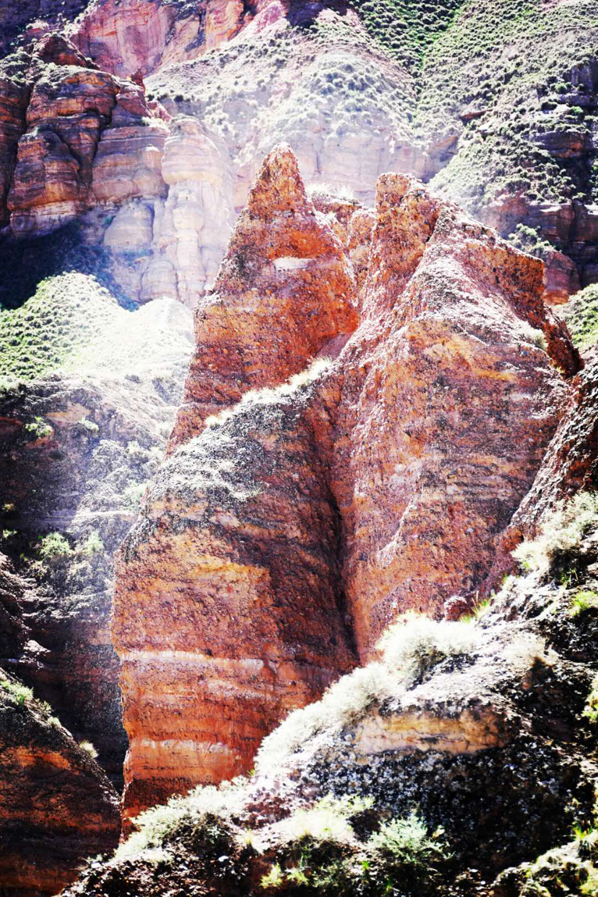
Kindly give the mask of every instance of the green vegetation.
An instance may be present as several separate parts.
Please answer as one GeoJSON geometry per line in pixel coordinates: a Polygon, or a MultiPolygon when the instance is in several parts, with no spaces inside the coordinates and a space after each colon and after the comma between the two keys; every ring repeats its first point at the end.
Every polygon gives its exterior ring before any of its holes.
{"type": "Polygon", "coordinates": [[[196,788],[185,797],[175,796],[165,804],[153,807],[136,817],[137,831],[121,844],[115,854],[117,861],[144,855],[149,851],[166,847],[179,835],[192,830],[197,841],[216,847],[224,840],[230,848],[236,835],[240,835],[242,831],[233,821],[243,818],[246,780],[238,777],[231,782],[224,782],[219,787],[209,786],[196,788]]]}
{"type": "MultiPolygon", "coordinates": [[[[475,604],[471,613],[462,616],[459,622],[464,623],[478,621],[487,614],[492,605],[492,598],[488,598],[481,601],[479,601],[475,604]]],[[[506,576],[502,584],[504,588],[506,576]]]]}
{"type": "MultiPolygon", "coordinates": [[[[499,208],[504,197],[520,194],[530,202],[566,202],[576,198],[590,199],[595,186],[579,155],[589,139],[591,122],[576,98],[591,89],[585,65],[594,56],[598,30],[598,3],[594,0],[572,4],[548,4],[538,0],[501,0],[500,5],[490,0],[467,0],[456,14],[449,28],[435,41],[424,57],[417,121],[424,133],[449,136],[461,134],[458,153],[433,181],[435,187],[476,212],[488,211],[493,203],[499,208]],[[460,119],[467,110],[472,110],[472,119],[460,119]]],[[[544,238],[520,231],[515,240],[534,241],[533,251],[541,255],[546,249],[544,238]]]]}
{"type": "Polygon", "coordinates": [[[408,68],[415,69],[420,67],[426,52],[440,35],[448,28],[460,7],[464,5],[465,0],[417,0],[413,3],[408,0],[357,0],[353,5],[359,12],[369,34],[392,56],[408,68]]]}
{"type": "Polygon", "coordinates": [[[574,617],[584,613],[591,608],[598,609],[598,593],[592,590],[583,589],[576,592],[571,600],[569,611],[570,616],[574,617]]]}
{"type": "Polygon", "coordinates": [[[66,575],[73,578],[73,586],[77,586],[75,582],[91,574],[93,561],[91,559],[97,558],[100,562],[103,560],[104,544],[98,532],[94,530],[90,530],[86,537],[74,542],[59,532],[54,532],[38,538],[35,547],[34,560],[30,561],[29,568],[32,574],[47,582],[52,580],[61,579],[66,575]]]}
{"type": "Polygon", "coordinates": [[[560,311],[566,322],[573,341],[580,351],[586,350],[595,344],[598,340],[598,285],[591,285],[574,295],[571,299],[560,311]]]}
{"type": "Polygon", "coordinates": [[[446,621],[439,622],[410,612],[401,616],[385,633],[378,645],[383,654],[384,662],[387,667],[413,682],[422,681],[435,666],[446,659],[466,656],[474,653],[477,640],[476,629],[467,621],[452,622],[446,621]]]}
{"type": "Polygon", "coordinates": [[[30,434],[36,439],[39,439],[51,436],[53,433],[53,427],[44,421],[43,417],[36,416],[35,420],[26,424],[25,427],[25,431],[30,434]]]}
{"type": "Polygon", "coordinates": [[[366,897],[395,893],[394,888],[401,887],[400,894],[423,893],[420,889],[435,878],[437,868],[448,858],[442,829],[432,833],[414,809],[405,818],[377,819],[372,800],[354,796],[337,797],[330,794],[310,805],[302,805],[283,818],[254,829],[248,825],[249,780],[240,778],[230,783],[197,788],[184,798],[178,797],[143,813],[136,820],[138,830],[117,849],[115,861],[141,859],[152,864],[174,862],[181,844],[192,844],[194,856],[201,855],[206,862],[217,856],[235,857],[235,867],[241,876],[251,855],[262,855],[269,865],[261,881],[263,889],[274,891],[286,884],[332,897],[360,894],[366,897]],[[360,822],[370,817],[369,825],[364,830],[360,822]]]}
{"type": "Polygon", "coordinates": [[[564,562],[568,555],[580,548],[584,538],[598,526],[598,493],[578,492],[568,504],[561,502],[554,512],[542,523],[538,538],[522,542],[512,553],[517,560],[525,571],[539,571],[545,573],[555,566],[564,562]]]}
{"type": "Polygon", "coordinates": [[[125,489],[123,493],[123,499],[126,508],[136,513],[139,511],[145,491],[148,485],[148,482],[142,482],[129,485],[125,489]]]}
{"type": "Polygon", "coordinates": [[[577,897],[594,897],[598,892],[598,830],[594,829],[586,830],[578,829],[574,832],[575,840],[561,847],[550,850],[539,857],[532,863],[525,864],[516,871],[520,873],[520,890],[510,892],[520,897],[551,897],[551,895],[577,895],[577,897]]]}
{"type": "Polygon", "coordinates": [[[73,554],[73,550],[68,540],[61,533],[55,532],[40,538],[37,550],[37,555],[42,562],[50,562],[56,559],[69,557],[73,554]]]}
{"type": "Polygon", "coordinates": [[[105,329],[114,319],[115,313],[126,314],[108,292],[92,276],[75,273],[70,273],[42,281],[31,299],[19,309],[0,309],[0,377],[14,377],[26,380],[35,378],[51,371],[75,366],[82,349],[95,341],[99,332],[105,329]]]}
{"type": "Polygon", "coordinates": [[[358,894],[369,895],[404,893],[421,887],[434,878],[438,865],[448,858],[440,829],[431,836],[425,824],[415,812],[406,817],[385,822],[365,840],[359,840],[352,822],[371,807],[371,802],[357,798],[338,799],[328,795],[309,808],[303,808],[271,827],[267,835],[280,845],[269,871],[262,879],[262,888],[275,890],[288,882],[333,897],[358,894]]]}
{"type": "Polygon", "coordinates": [[[103,551],[105,547],[103,542],[98,532],[92,529],[85,540],[77,546],[76,551],[82,555],[88,557],[99,553],[103,551]]]}
{"type": "Polygon", "coordinates": [[[539,229],[535,228],[519,223],[510,237],[510,242],[517,248],[521,250],[537,257],[544,258],[553,248],[551,243],[541,237],[539,229]]]}
{"type": "Polygon", "coordinates": [[[22,707],[34,700],[34,695],[31,689],[19,682],[11,680],[7,678],[0,678],[0,686],[7,697],[16,705],[22,707]]]}

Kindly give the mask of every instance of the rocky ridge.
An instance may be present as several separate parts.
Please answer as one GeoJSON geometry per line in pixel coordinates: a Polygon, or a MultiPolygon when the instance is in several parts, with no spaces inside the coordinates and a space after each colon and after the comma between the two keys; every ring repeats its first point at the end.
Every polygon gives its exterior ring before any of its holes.
{"type": "Polygon", "coordinates": [[[352,204],[317,209],[307,196],[292,151],[281,147],[266,160],[238,223],[214,289],[196,311],[196,349],[166,461],[148,494],[141,517],[125,541],[118,565],[113,638],[121,659],[125,725],[129,735],[125,805],[130,816],[169,793],[188,789],[194,781],[218,781],[250,768],[260,740],[288,710],[318,696],[332,677],[371,657],[378,639],[400,608],[442,616],[445,602],[458,593],[471,609],[492,568],[500,535],[531,485],[557,425],[567,377],[581,364],[564,328],[543,304],[542,263],[518,252],[404,175],[385,175],[379,181],[375,216],[352,204]],[[168,620],[158,631],[151,620],[168,620]]]}

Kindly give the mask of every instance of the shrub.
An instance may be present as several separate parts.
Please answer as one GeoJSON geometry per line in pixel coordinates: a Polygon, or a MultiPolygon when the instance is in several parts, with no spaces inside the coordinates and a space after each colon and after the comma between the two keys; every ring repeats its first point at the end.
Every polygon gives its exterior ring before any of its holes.
{"type": "Polygon", "coordinates": [[[98,752],[95,748],[93,744],[88,740],[83,740],[79,743],[79,747],[87,753],[95,760],[98,756],[98,752]]]}
{"type": "Polygon", "coordinates": [[[462,657],[470,654],[476,649],[477,633],[470,621],[436,621],[426,617],[409,613],[401,616],[385,633],[378,644],[386,667],[401,674],[404,678],[413,681],[420,681],[437,664],[450,657],[462,657]]]}
{"type": "MultiPolygon", "coordinates": [[[[186,828],[191,829],[208,841],[218,839],[231,817],[242,814],[244,803],[244,790],[247,780],[240,777],[229,782],[222,783],[219,787],[211,786],[200,786],[184,797],[174,796],[165,805],[158,805],[139,814],[134,821],[138,830],[120,845],[115,855],[117,859],[125,859],[134,857],[148,849],[159,848],[172,839],[176,832],[186,828]]],[[[237,833],[238,837],[242,837],[243,832],[240,828],[237,833]]]]}
{"type": "Polygon", "coordinates": [[[85,556],[90,556],[102,552],[105,547],[103,542],[99,534],[96,530],[91,530],[88,535],[86,540],[77,547],[77,552],[85,556]]]}
{"type": "Polygon", "coordinates": [[[351,818],[371,807],[371,803],[358,798],[339,799],[329,796],[310,808],[296,812],[293,816],[270,828],[270,844],[276,845],[275,861],[262,882],[263,888],[277,888],[288,882],[309,887],[328,895],[376,895],[395,892],[393,887],[400,885],[402,893],[411,893],[410,885],[414,885],[419,894],[419,887],[435,875],[437,863],[447,858],[440,829],[430,837],[426,825],[414,811],[408,816],[385,823],[365,841],[359,840],[351,824],[351,818]],[[294,832],[292,840],[276,841],[275,829],[285,833],[294,832]]]}
{"type": "Polygon", "coordinates": [[[448,858],[441,839],[444,830],[438,829],[430,838],[426,825],[413,810],[408,817],[394,820],[381,826],[380,830],[372,835],[368,842],[368,852],[376,863],[387,869],[392,868],[401,869],[410,868],[414,870],[421,869],[429,872],[435,861],[448,858]]]}
{"type": "Polygon", "coordinates": [[[546,337],[541,329],[535,328],[526,322],[520,322],[519,329],[526,341],[546,352],[548,349],[548,345],[546,337]]]}
{"type": "Polygon", "coordinates": [[[580,590],[572,597],[569,608],[569,615],[572,617],[578,616],[591,608],[598,608],[598,593],[591,590],[580,590]]]}
{"type": "Polygon", "coordinates": [[[13,681],[7,678],[2,678],[0,681],[0,685],[12,702],[19,706],[23,706],[29,702],[33,701],[34,697],[33,691],[29,688],[21,683],[13,681]]]}
{"type": "Polygon", "coordinates": [[[319,844],[331,842],[342,844],[354,844],[355,836],[350,820],[372,806],[373,800],[356,797],[337,798],[330,794],[309,808],[301,808],[277,824],[276,828],[279,836],[283,842],[301,842],[307,839],[319,844]]]}
{"type": "Polygon", "coordinates": [[[48,437],[53,434],[53,429],[42,417],[38,416],[33,420],[35,421],[25,424],[25,431],[30,434],[36,439],[48,437]]]}
{"type": "Polygon", "coordinates": [[[522,542],[512,553],[515,558],[526,571],[534,571],[547,572],[569,553],[579,548],[585,537],[598,526],[598,493],[579,492],[567,504],[561,503],[542,525],[539,536],[535,539],[522,542]]]}
{"type": "Polygon", "coordinates": [[[124,505],[132,511],[138,512],[141,506],[142,499],[148,484],[145,482],[141,483],[132,484],[125,488],[123,495],[124,505]]]}
{"type": "Polygon", "coordinates": [[[365,667],[357,669],[340,679],[327,690],[321,700],[294,711],[262,742],[256,760],[256,769],[260,772],[284,760],[304,746],[307,740],[321,733],[338,733],[344,728],[359,721],[373,704],[396,692],[396,686],[385,667],[379,663],[372,663],[365,667]]]}
{"type": "Polygon", "coordinates": [[[262,877],[261,884],[264,889],[281,887],[284,882],[285,878],[281,867],[278,863],[274,863],[271,868],[268,874],[262,877]]]}
{"type": "Polygon", "coordinates": [[[91,437],[98,435],[99,431],[99,426],[95,422],[90,420],[87,418],[83,418],[77,423],[82,432],[91,437]]]}
{"type": "Polygon", "coordinates": [[[37,550],[40,560],[45,561],[51,561],[72,555],[73,551],[67,539],[57,531],[40,538],[37,550]]]}
{"type": "Polygon", "coordinates": [[[583,712],[583,716],[588,719],[592,725],[598,723],[598,675],[593,680],[591,689],[586,701],[586,704],[583,712]]]}

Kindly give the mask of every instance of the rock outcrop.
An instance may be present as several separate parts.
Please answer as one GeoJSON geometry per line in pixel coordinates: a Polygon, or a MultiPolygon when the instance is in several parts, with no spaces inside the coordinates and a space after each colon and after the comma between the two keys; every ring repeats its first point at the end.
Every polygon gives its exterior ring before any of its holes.
{"type": "MultiPolygon", "coordinates": [[[[113,850],[119,839],[120,819],[118,796],[105,774],[84,745],[80,746],[53,715],[49,706],[35,699],[31,690],[0,669],[0,834],[2,846],[0,853],[0,880],[6,897],[28,897],[32,895],[53,895],[73,881],[84,859],[91,854],[113,850]]],[[[3,623],[6,624],[5,608],[9,595],[12,613],[9,618],[14,626],[21,626],[19,598],[31,586],[18,578],[3,559],[0,574],[0,598],[3,623]]],[[[3,625],[1,662],[5,661],[5,641],[12,636],[12,649],[18,641],[11,630],[3,625]]]]}
{"type": "MultiPolygon", "coordinates": [[[[596,832],[591,830],[597,773],[596,728],[588,708],[595,707],[595,692],[591,691],[598,648],[598,607],[572,612],[578,588],[594,591],[598,584],[585,559],[577,566],[575,585],[564,586],[553,577],[529,576],[509,584],[477,622],[437,622],[413,615],[397,622],[376,661],[340,680],[321,701],[294,713],[262,744],[252,777],[216,788],[201,788],[139,818],[139,829],[106,864],[95,864],[68,893],[70,897],[126,894],[131,887],[144,897],[159,897],[165,887],[190,892],[248,897],[262,893],[295,895],[298,881],[306,893],[376,896],[392,887],[411,897],[477,896],[524,897],[530,881],[560,890],[569,881],[572,893],[593,892],[597,873],[596,832]],[[574,820],[578,834],[571,844],[574,820]]],[[[596,562],[595,521],[593,535],[578,549],[596,562]]]]}
{"type": "Polygon", "coordinates": [[[120,203],[131,198],[161,196],[166,189],[159,169],[167,128],[159,118],[154,118],[145,101],[142,88],[130,82],[123,82],[93,66],[67,40],[54,38],[39,40],[33,61],[38,67],[38,75],[26,109],[25,132],[19,137],[16,161],[7,200],[11,229],[16,236],[44,234],[77,217],[100,202],[120,203]],[[39,69],[40,60],[47,64],[39,69]]]}
{"type": "Polygon", "coordinates": [[[404,175],[385,175],[379,182],[375,220],[355,204],[319,213],[306,195],[292,152],[281,147],[266,160],[237,225],[214,289],[196,311],[197,344],[167,460],[147,498],[142,517],[127,539],[118,565],[113,638],[121,659],[125,725],[129,735],[125,806],[130,816],[164,795],[249,769],[260,739],[288,710],[320,694],[327,681],[371,654],[381,633],[399,612],[412,608],[441,616],[445,601],[458,592],[471,604],[494,559],[498,538],[530,486],[557,425],[564,380],[578,369],[579,359],[564,329],[543,305],[542,263],[521,254],[404,175]]]}

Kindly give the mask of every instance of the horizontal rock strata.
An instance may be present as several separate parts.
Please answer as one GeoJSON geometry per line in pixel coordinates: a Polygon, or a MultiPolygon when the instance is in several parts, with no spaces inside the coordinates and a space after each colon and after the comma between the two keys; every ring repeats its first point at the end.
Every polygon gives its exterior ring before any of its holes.
{"type": "Polygon", "coordinates": [[[321,212],[307,199],[292,152],[281,147],[267,158],[236,228],[214,289],[196,311],[197,345],[166,463],[149,493],[143,516],[126,542],[118,566],[113,637],[123,664],[124,721],[130,738],[125,805],[129,815],[172,792],[249,769],[260,738],[288,709],[313,699],[333,676],[371,655],[382,631],[398,613],[411,607],[438,616],[453,592],[465,593],[470,604],[494,559],[497,540],[530,485],[557,424],[564,375],[575,373],[580,363],[565,330],[543,305],[542,263],[516,251],[405,176],[389,175],[380,179],[375,216],[343,203],[321,212]]]}

